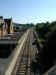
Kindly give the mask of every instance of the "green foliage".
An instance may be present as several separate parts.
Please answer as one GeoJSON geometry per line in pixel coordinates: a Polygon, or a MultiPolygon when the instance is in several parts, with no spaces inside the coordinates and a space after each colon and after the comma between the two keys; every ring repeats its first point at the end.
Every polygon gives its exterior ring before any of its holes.
{"type": "Polygon", "coordinates": [[[51,22],[53,23],[45,22],[47,23],[40,23],[36,24],[36,28],[35,26],[36,31],[38,31],[39,35],[39,37],[44,39],[48,39],[48,35],[50,34],[47,33],[52,32],[56,30],[56,21],[51,22]]]}
{"type": "Polygon", "coordinates": [[[17,26],[15,28],[14,26],[14,31],[17,32],[21,29],[17,26]]]}
{"type": "MultiPolygon", "coordinates": [[[[44,42],[47,43],[45,42],[46,41],[47,41],[50,36],[52,33],[52,32],[56,31],[56,21],[55,21],[51,23],[48,22],[44,23],[40,23],[36,24],[35,29],[38,35],[40,41],[44,42]],[[45,40],[45,41],[44,41],[41,40],[45,40]]],[[[37,39],[38,39],[38,38],[37,37],[37,39]]]]}
{"type": "Polygon", "coordinates": [[[45,36],[48,31],[48,28],[49,22],[45,22],[47,23],[40,23],[36,25],[36,31],[40,32],[39,33],[39,37],[46,39],[46,37],[45,36]]]}
{"type": "Polygon", "coordinates": [[[48,27],[49,31],[55,31],[56,29],[56,21],[52,22],[48,27]]]}
{"type": "Polygon", "coordinates": [[[21,24],[13,23],[15,24],[14,29],[15,32],[24,31],[34,26],[34,24],[33,23],[29,24],[21,24]],[[20,26],[19,27],[19,25],[20,25],[20,26]]]}

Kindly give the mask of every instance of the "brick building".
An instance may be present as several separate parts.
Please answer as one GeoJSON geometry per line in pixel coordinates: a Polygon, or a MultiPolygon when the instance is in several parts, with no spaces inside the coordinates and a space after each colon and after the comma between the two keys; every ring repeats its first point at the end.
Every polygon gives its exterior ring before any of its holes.
{"type": "Polygon", "coordinates": [[[0,15],[0,37],[3,36],[8,35],[6,34],[10,34],[14,32],[14,26],[12,20],[12,18],[8,19],[3,19],[2,15],[1,17],[0,15]]]}

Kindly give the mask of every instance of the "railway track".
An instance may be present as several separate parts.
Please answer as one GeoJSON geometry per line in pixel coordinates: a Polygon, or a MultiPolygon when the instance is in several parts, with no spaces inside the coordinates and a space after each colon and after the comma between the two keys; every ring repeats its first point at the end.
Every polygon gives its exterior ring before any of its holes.
{"type": "Polygon", "coordinates": [[[17,65],[16,75],[29,75],[30,71],[29,68],[30,70],[30,57],[29,52],[30,54],[30,48],[29,50],[30,46],[29,48],[30,39],[28,38],[26,42],[26,43],[22,56],[20,63],[21,64],[17,63],[16,67],[17,65]]]}
{"type": "Polygon", "coordinates": [[[31,75],[31,70],[30,63],[31,65],[32,56],[34,56],[35,52],[33,49],[35,48],[32,48],[32,44],[33,36],[32,32],[30,32],[27,39],[23,52],[23,55],[22,53],[20,63],[18,62],[19,60],[19,56],[18,58],[16,66],[16,69],[15,74],[12,75],[31,75]]]}

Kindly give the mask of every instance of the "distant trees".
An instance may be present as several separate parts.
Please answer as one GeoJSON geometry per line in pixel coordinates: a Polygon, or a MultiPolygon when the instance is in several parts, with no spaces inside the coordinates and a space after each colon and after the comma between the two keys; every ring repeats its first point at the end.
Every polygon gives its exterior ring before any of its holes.
{"type": "Polygon", "coordinates": [[[20,26],[16,26],[15,28],[14,26],[14,31],[17,32],[18,32],[20,28],[18,27],[20,26]]]}
{"type": "Polygon", "coordinates": [[[49,38],[48,37],[48,35],[51,31],[52,32],[56,30],[56,21],[54,21],[50,23],[49,22],[43,23],[38,23],[36,24],[36,28],[35,28],[38,33],[39,33],[39,37],[45,39],[49,38]]]}
{"type": "Polygon", "coordinates": [[[36,25],[36,30],[39,34],[39,37],[46,39],[46,35],[48,31],[48,28],[49,22],[45,22],[47,23],[40,23],[36,25]]]}
{"type": "Polygon", "coordinates": [[[24,31],[34,26],[34,24],[33,23],[29,24],[21,24],[13,23],[15,24],[14,29],[15,32],[22,31],[24,31]]]}

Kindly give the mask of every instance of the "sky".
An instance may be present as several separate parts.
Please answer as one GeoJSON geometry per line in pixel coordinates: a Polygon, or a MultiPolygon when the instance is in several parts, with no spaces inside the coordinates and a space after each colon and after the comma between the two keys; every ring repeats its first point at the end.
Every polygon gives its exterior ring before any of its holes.
{"type": "Polygon", "coordinates": [[[36,24],[37,23],[44,22],[48,21],[51,22],[56,20],[56,0],[0,0],[0,16],[3,16],[5,18],[10,18],[12,16],[13,17],[13,21],[19,23],[23,24],[24,23],[32,23],[36,24]]]}

